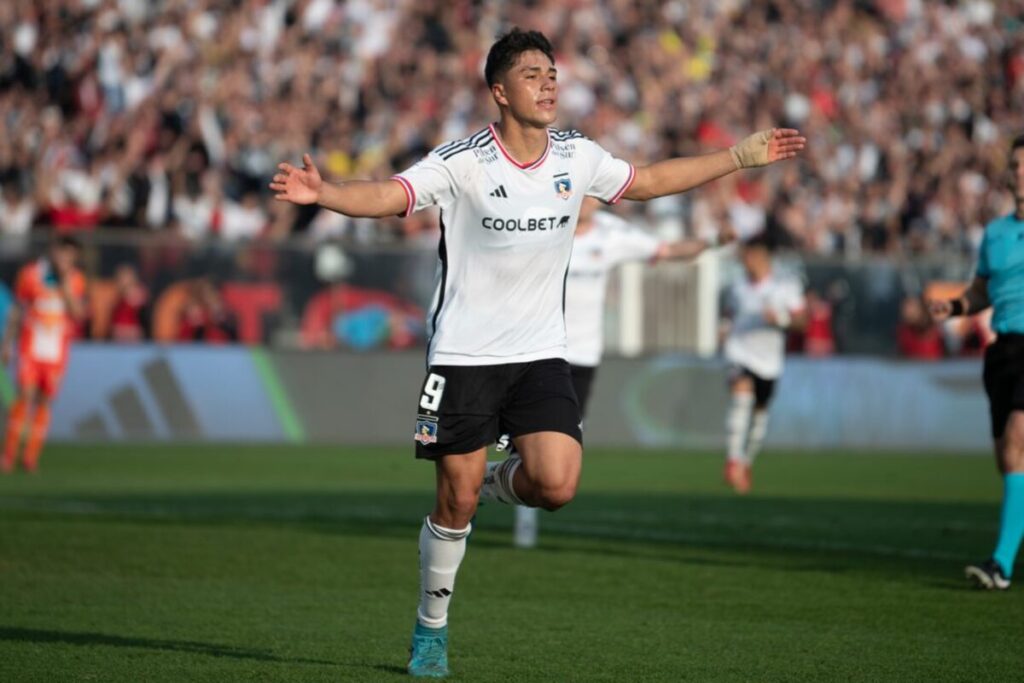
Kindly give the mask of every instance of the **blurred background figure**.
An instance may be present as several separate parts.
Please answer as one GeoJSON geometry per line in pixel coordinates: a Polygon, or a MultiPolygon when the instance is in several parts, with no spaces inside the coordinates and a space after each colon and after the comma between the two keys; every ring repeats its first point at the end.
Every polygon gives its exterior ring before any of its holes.
{"type": "Polygon", "coordinates": [[[143,341],[149,336],[151,314],[148,289],[139,280],[136,268],[130,264],[121,264],[115,271],[116,298],[111,311],[109,337],[112,342],[131,343],[143,341]]]}
{"type": "Polygon", "coordinates": [[[832,304],[815,290],[811,289],[806,292],[805,297],[807,308],[807,320],[806,325],[802,331],[795,333],[798,339],[797,350],[802,351],[805,355],[815,357],[827,357],[836,353],[836,347],[833,328],[833,309],[832,304]]]}
{"type": "Polygon", "coordinates": [[[769,408],[777,382],[783,371],[786,336],[789,331],[802,331],[807,323],[806,304],[800,282],[779,272],[774,268],[769,242],[763,235],[749,240],[739,247],[744,276],[733,283],[725,312],[729,321],[724,346],[724,356],[729,365],[729,387],[731,400],[726,419],[726,460],[723,479],[738,493],[747,494],[752,486],[752,467],[767,435],[769,408]]]}
{"type": "Polygon", "coordinates": [[[901,356],[911,359],[922,360],[939,360],[946,355],[942,333],[939,327],[932,319],[928,312],[923,300],[917,296],[909,296],[904,299],[901,308],[901,319],[897,329],[897,339],[901,356]]]}
{"type": "Polygon", "coordinates": [[[86,279],[77,266],[80,244],[71,237],[62,237],[53,242],[46,256],[25,265],[19,270],[15,287],[15,304],[10,308],[0,345],[3,364],[8,365],[13,358],[15,339],[17,337],[17,396],[8,414],[6,434],[0,459],[0,472],[11,472],[17,463],[22,440],[27,424],[28,431],[21,459],[22,469],[34,473],[49,430],[51,403],[58,393],[67,365],[70,343],[85,312],[86,279]]]}
{"type": "Polygon", "coordinates": [[[237,340],[237,322],[232,312],[225,306],[222,296],[210,278],[205,276],[195,279],[191,284],[188,299],[180,314],[177,340],[185,342],[203,342],[221,344],[237,340]]]}

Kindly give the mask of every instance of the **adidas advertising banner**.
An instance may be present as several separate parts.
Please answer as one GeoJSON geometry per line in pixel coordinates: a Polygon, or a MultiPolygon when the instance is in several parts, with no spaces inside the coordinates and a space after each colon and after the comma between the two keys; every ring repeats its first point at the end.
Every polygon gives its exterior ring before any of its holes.
{"type": "MultiPolygon", "coordinates": [[[[76,345],[53,414],[52,437],[62,442],[244,441],[403,445],[413,449],[417,393],[424,377],[424,358],[421,352],[323,353],[271,351],[245,346],[153,345],[123,346],[84,343],[76,345]]],[[[776,389],[767,446],[814,449],[851,448],[986,452],[989,444],[987,405],[980,379],[980,360],[959,360],[936,363],[894,362],[864,358],[806,359],[792,356],[776,389]]],[[[679,356],[665,356],[647,359],[606,359],[597,373],[584,432],[586,445],[714,450],[724,443],[724,420],[728,401],[724,363],[679,356]]],[[[8,376],[0,384],[0,397],[9,405],[13,390],[8,376]]]]}

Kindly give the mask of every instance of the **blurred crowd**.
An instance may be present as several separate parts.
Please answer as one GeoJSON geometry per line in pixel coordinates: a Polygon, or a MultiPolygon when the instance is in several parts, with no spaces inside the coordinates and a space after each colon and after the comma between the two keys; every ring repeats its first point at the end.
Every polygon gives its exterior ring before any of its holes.
{"type": "Polygon", "coordinates": [[[561,86],[559,126],[579,128],[617,154],[639,163],[727,146],[749,131],[775,125],[798,126],[811,141],[804,161],[719,182],[705,191],[622,209],[663,232],[709,232],[727,222],[742,235],[769,229],[784,243],[817,254],[971,252],[986,221],[1007,208],[1003,178],[1007,140],[1024,129],[1024,1],[927,2],[923,0],[706,0],[657,2],[637,0],[162,0],[4,0],[0,6],[0,233],[23,235],[39,224],[74,231],[106,226],[159,231],[183,240],[279,239],[292,234],[371,241],[434,241],[432,215],[372,224],[274,202],[265,186],[277,162],[311,151],[327,178],[385,177],[407,166],[440,142],[468,135],[496,116],[481,75],[486,50],[496,36],[513,25],[542,29],[555,43],[561,86]]]}

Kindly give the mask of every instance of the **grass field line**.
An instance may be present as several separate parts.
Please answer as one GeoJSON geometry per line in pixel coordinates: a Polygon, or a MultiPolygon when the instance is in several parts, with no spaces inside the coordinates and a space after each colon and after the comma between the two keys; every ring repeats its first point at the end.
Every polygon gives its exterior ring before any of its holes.
{"type": "Polygon", "coordinates": [[[768,540],[752,541],[746,538],[740,544],[734,539],[723,539],[717,536],[682,531],[650,529],[575,523],[552,522],[544,524],[540,530],[562,534],[607,539],[617,539],[667,543],[683,543],[716,546],[736,550],[741,546],[754,546],[769,549],[812,551],[847,552],[889,557],[953,561],[964,560],[964,555],[927,548],[900,547],[877,544],[866,544],[831,540],[786,538],[775,536],[768,540]]]}
{"type": "MultiPolygon", "coordinates": [[[[855,553],[898,558],[956,561],[964,559],[962,554],[912,546],[902,547],[880,544],[850,542],[831,539],[785,537],[774,535],[769,539],[745,539],[739,544],[735,538],[724,539],[719,535],[671,529],[655,529],[648,526],[637,526],[637,517],[624,513],[604,513],[605,519],[621,519],[623,525],[565,522],[553,517],[545,517],[541,528],[542,532],[598,539],[687,544],[735,549],[740,545],[782,550],[855,553]]],[[[396,523],[413,523],[408,516],[395,514],[386,508],[369,506],[343,507],[335,508],[329,516],[318,508],[314,510],[293,505],[291,511],[269,510],[263,506],[235,508],[228,511],[190,510],[177,506],[148,503],[132,506],[128,509],[111,508],[89,501],[63,499],[59,500],[15,499],[0,499],[0,508],[11,511],[36,512],[52,512],[77,516],[117,516],[175,519],[233,517],[240,513],[252,521],[297,521],[313,519],[327,521],[358,521],[396,523]]],[[[701,515],[702,521],[710,519],[733,526],[744,519],[714,515],[701,515]]],[[[662,522],[666,518],[648,515],[662,522]]],[[[950,523],[937,526],[949,529],[950,523]]]]}

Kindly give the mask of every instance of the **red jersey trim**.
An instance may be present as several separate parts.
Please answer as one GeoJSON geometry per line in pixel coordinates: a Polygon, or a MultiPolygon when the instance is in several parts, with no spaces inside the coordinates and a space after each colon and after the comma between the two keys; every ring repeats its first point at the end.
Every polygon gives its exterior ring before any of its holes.
{"type": "Polygon", "coordinates": [[[407,217],[412,213],[416,205],[416,194],[410,182],[400,175],[395,175],[390,178],[400,183],[406,195],[407,201],[407,207],[405,211],[399,215],[402,217],[407,217]]]}
{"type": "Polygon", "coordinates": [[[488,125],[498,148],[509,162],[521,170],[533,170],[539,167],[546,160],[551,148],[550,134],[548,134],[546,147],[542,155],[532,163],[526,164],[521,163],[511,156],[504,146],[493,123],[488,125]]]}
{"type": "Polygon", "coordinates": [[[633,183],[636,175],[635,168],[632,164],[629,164],[629,174],[625,183],[619,191],[607,202],[609,205],[613,205],[619,202],[622,197],[629,189],[633,183]]]}

